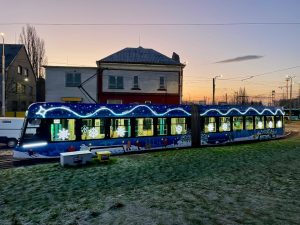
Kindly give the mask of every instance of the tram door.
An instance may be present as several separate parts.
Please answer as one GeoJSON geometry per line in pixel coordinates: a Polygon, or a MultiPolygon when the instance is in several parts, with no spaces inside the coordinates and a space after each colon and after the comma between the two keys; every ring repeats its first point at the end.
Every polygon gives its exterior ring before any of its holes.
{"type": "Polygon", "coordinates": [[[191,110],[191,125],[192,143],[192,147],[199,147],[201,144],[201,131],[200,133],[201,128],[199,110],[197,105],[192,105],[191,110]]]}

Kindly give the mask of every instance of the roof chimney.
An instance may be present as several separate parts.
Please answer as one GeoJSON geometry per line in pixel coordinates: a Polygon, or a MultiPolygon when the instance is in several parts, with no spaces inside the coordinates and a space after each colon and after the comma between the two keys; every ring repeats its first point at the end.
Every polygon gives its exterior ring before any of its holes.
{"type": "Polygon", "coordinates": [[[172,58],[173,60],[180,63],[180,58],[178,54],[174,52],[173,51],[172,58]]]}

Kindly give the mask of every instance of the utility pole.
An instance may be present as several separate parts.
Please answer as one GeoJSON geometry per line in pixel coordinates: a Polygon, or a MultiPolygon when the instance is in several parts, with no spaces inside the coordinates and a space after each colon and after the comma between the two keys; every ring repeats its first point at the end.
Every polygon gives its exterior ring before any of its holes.
{"type": "Polygon", "coordinates": [[[287,76],[286,81],[286,99],[288,100],[289,99],[288,95],[289,83],[289,79],[287,76]]]}
{"type": "Polygon", "coordinates": [[[219,76],[215,76],[213,79],[213,96],[212,103],[214,106],[215,102],[215,90],[216,84],[215,83],[217,78],[220,77],[221,79],[222,75],[217,75],[219,76]]]}
{"type": "Polygon", "coordinates": [[[3,40],[2,55],[2,116],[5,117],[5,110],[6,106],[5,103],[6,99],[5,94],[5,52],[4,47],[5,49],[4,40],[4,35],[2,32],[1,35],[3,40]]]}
{"type": "Polygon", "coordinates": [[[213,78],[213,99],[212,103],[214,106],[215,102],[215,78],[213,78]]]}
{"type": "Polygon", "coordinates": [[[289,76],[291,75],[287,76],[287,80],[290,80],[290,93],[289,106],[290,110],[289,108],[289,118],[291,121],[291,118],[292,114],[291,116],[292,108],[292,90],[293,78],[297,77],[295,76],[289,76]]]}
{"type": "Polygon", "coordinates": [[[272,103],[271,103],[274,107],[275,103],[274,101],[275,99],[275,90],[272,90],[272,103]]]}

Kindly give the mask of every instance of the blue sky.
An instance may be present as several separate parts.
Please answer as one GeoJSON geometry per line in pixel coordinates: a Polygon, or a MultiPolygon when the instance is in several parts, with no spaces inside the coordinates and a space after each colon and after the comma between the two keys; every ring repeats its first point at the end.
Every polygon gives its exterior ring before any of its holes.
{"type": "Polygon", "coordinates": [[[67,64],[95,66],[95,61],[126,47],[138,47],[140,38],[140,45],[146,48],[152,48],[168,56],[175,52],[179,54],[182,61],[187,63],[184,73],[184,99],[202,100],[206,95],[211,100],[212,77],[222,74],[224,78],[217,80],[216,94],[221,101],[226,92],[229,96],[240,87],[245,87],[249,96],[269,96],[272,90],[276,90],[276,96],[281,97],[284,90],[277,87],[285,85],[285,77],[289,75],[296,76],[293,95],[297,97],[300,78],[300,0],[221,0],[194,1],[172,0],[154,0],[150,1],[140,0],[104,1],[88,0],[84,1],[70,0],[39,1],[35,0],[20,1],[14,0],[1,0],[1,9],[6,8],[0,14],[0,32],[5,32],[5,40],[8,44],[17,42],[22,26],[27,23],[33,24],[36,28],[38,33],[45,41],[49,65],[60,65],[67,64]],[[105,24],[128,23],[141,24],[145,23],[170,24],[203,24],[195,26],[191,25],[178,26],[78,26],[38,25],[40,23],[54,24],[91,23],[105,24]],[[215,63],[224,60],[251,55],[256,56],[263,56],[256,59],[224,63],[215,63]],[[255,77],[242,81],[244,77],[255,77]],[[284,24],[265,24],[267,23],[286,23],[284,24]],[[260,23],[258,24],[242,24],[244,23],[260,23]],[[8,25],[7,23],[22,23],[8,25]]]}

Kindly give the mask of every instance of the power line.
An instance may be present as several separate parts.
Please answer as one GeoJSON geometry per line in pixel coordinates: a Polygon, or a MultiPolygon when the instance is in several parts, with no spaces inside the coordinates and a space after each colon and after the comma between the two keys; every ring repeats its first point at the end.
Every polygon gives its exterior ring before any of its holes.
{"type": "Polygon", "coordinates": [[[26,22],[3,22],[5,23],[0,23],[0,25],[9,25],[7,26],[14,25],[26,25],[28,24],[38,26],[230,26],[249,25],[300,25],[300,22],[241,22],[219,23],[48,23],[30,22],[24,23],[26,22]]]}

